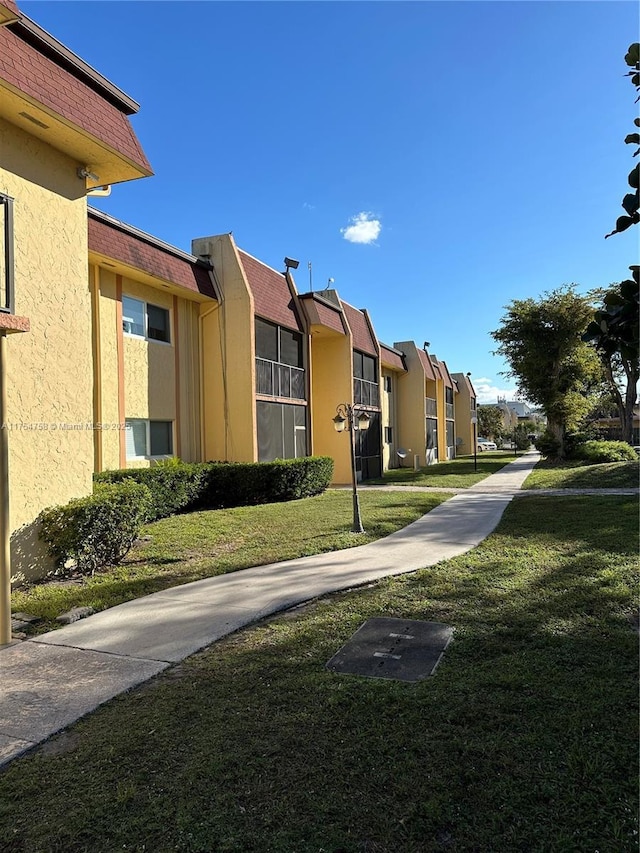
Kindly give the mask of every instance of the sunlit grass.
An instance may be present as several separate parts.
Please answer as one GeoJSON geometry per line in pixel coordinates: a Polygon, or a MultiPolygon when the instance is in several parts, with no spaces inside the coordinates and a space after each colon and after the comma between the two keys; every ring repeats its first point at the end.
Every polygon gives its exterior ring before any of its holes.
{"type": "Polygon", "coordinates": [[[57,627],[56,617],[72,607],[89,606],[98,611],[169,587],[250,567],[364,544],[388,535],[412,522],[448,498],[448,494],[394,493],[370,492],[361,495],[361,508],[365,534],[352,534],[352,500],[350,492],[335,490],[316,497],[291,502],[176,515],[147,526],[142,532],[142,540],[136,545],[122,565],[98,572],[94,576],[71,581],[42,583],[13,592],[12,609],[38,616],[44,620],[36,630],[41,631],[57,627]]]}
{"type": "Polygon", "coordinates": [[[588,489],[607,488],[636,488],[640,485],[639,480],[639,461],[620,462],[600,464],[591,464],[578,460],[571,460],[560,462],[554,462],[547,460],[542,460],[527,478],[522,488],[531,489],[584,488],[588,489]]]}
{"type": "Polygon", "coordinates": [[[442,462],[421,468],[417,473],[413,468],[408,467],[388,470],[382,478],[366,481],[370,484],[425,486],[447,488],[466,488],[479,482],[498,471],[515,458],[514,452],[494,451],[487,451],[477,454],[475,465],[473,456],[461,456],[452,461],[442,462]]]}

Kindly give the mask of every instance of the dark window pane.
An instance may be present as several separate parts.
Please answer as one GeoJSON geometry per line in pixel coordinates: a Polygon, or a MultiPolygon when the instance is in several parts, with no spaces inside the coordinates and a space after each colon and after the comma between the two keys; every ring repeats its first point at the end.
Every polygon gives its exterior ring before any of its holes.
{"type": "Polygon", "coordinates": [[[363,379],[363,354],[354,350],[353,355],[353,374],[355,378],[363,379]]]}
{"type": "Polygon", "coordinates": [[[256,348],[256,356],[273,361],[278,361],[278,327],[256,317],[255,322],[256,348]]]}
{"type": "Polygon", "coordinates": [[[277,368],[279,379],[279,389],[277,392],[277,396],[286,397],[291,397],[291,370],[288,366],[279,364],[277,368]]]}
{"type": "Polygon", "coordinates": [[[159,341],[169,342],[170,338],[169,323],[169,313],[166,309],[151,305],[147,305],[148,331],[148,338],[159,341]]]}
{"type": "Polygon", "coordinates": [[[431,419],[428,418],[426,422],[427,431],[427,449],[437,449],[437,420],[431,419]]]}
{"type": "Polygon", "coordinates": [[[282,405],[257,400],[257,422],[258,456],[259,462],[272,461],[277,458],[282,458],[283,452],[282,427],[282,405]]]}
{"type": "Polygon", "coordinates": [[[453,404],[453,389],[448,387],[445,388],[446,398],[446,402],[451,404],[452,402],[453,404]]]}
{"type": "Polygon", "coordinates": [[[274,367],[272,362],[257,358],[256,361],[256,393],[261,394],[275,396],[273,373],[274,367]]]}
{"type": "Polygon", "coordinates": [[[283,405],[283,439],[284,449],[283,458],[295,458],[295,434],[294,411],[297,407],[289,405],[283,405]]]}
{"type": "Polygon", "coordinates": [[[377,382],[377,360],[369,356],[363,355],[363,371],[364,373],[363,378],[370,382],[377,382]]]}
{"type": "Polygon", "coordinates": [[[298,399],[305,399],[306,396],[305,391],[305,375],[303,370],[299,369],[293,369],[291,372],[291,397],[298,399]]]}
{"type": "Polygon", "coordinates": [[[172,422],[156,421],[150,421],[150,455],[154,456],[171,455],[173,451],[172,442],[172,422]]]}
{"type": "Polygon", "coordinates": [[[280,357],[279,359],[282,363],[296,367],[303,367],[302,342],[302,337],[300,333],[281,328],[280,331],[280,357]]]}
{"type": "Polygon", "coordinates": [[[455,442],[454,433],[454,424],[450,422],[447,422],[446,427],[446,436],[447,446],[450,447],[454,446],[455,442]]]}

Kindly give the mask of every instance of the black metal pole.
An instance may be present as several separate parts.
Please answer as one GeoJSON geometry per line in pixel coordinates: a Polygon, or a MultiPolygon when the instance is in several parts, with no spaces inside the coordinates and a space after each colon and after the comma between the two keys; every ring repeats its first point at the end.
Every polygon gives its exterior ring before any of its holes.
{"type": "Polygon", "coordinates": [[[351,462],[352,478],[353,500],[353,523],[352,532],[357,533],[363,533],[364,529],[362,525],[357,484],[355,453],[355,429],[353,408],[348,409],[348,426],[350,434],[351,448],[351,462]]]}
{"type": "Polygon", "coordinates": [[[473,423],[474,431],[474,472],[477,472],[477,423],[473,423]]]}

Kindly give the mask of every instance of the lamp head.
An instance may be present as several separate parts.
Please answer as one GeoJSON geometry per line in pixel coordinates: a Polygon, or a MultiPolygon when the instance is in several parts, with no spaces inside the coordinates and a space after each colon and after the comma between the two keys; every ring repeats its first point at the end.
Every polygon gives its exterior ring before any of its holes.
{"type": "Polygon", "coordinates": [[[344,431],[347,421],[345,417],[338,413],[333,419],[334,427],[336,432],[340,433],[344,431]]]}

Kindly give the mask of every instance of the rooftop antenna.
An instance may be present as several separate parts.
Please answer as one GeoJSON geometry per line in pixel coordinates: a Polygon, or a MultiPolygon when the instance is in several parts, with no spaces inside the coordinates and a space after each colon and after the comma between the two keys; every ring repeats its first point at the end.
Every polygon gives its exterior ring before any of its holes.
{"type": "Polygon", "coordinates": [[[423,344],[423,348],[426,352],[427,351],[430,345],[430,342],[426,341],[425,340],[423,344]]]}
{"type": "Polygon", "coordinates": [[[329,276],[327,283],[327,284],[324,290],[329,290],[331,286],[334,282],[334,278],[330,277],[329,276]]]}
{"type": "Polygon", "coordinates": [[[312,263],[309,259],[308,263],[309,281],[309,291],[313,293],[312,278],[312,263]]]}

